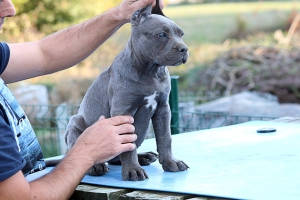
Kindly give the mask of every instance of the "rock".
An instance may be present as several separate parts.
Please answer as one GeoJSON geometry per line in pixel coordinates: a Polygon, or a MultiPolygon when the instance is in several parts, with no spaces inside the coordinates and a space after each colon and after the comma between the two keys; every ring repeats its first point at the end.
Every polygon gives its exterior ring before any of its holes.
{"type": "Polygon", "coordinates": [[[12,92],[17,100],[24,110],[26,115],[30,118],[31,123],[33,123],[37,122],[41,123],[46,116],[50,114],[49,111],[50,110],[49,105],[49,97],[48,92],[46,87],[42,85],[25,85],[13,90],[12,92]],[[35,119],[33,122],[33,118],[35,119]]]}
{"type": "Polygon", "coordinates": [[[260,93],[252,92],[245,91],[245,92],[238,93],[230,96],[220,98],[216,100],[205,103],[200,105],[195,108],[196,111],[211,112],[222,112],[230,114],[234,114],[250,116],[261,116],[276,117],[280,116],[279,107],[281,106],[275,97],[269,94],[260,93]]]}
{"type": "Polygon", "coordinates": [[[237,94],[225,97],[206,103],[200,105],[195,107],[196,114],[193,120],[199,122],[197,126],[201,129],[206,128],[221,127],[219,126],[230,125],[240,123],[253,120],[270,120],[275,118],[284,117],[300,117],[300,105],[293,103],[285,103],[281,104],[277,101],[276,97],[270,94],[261,93],[253,92],[242,92],[237,94]]]}

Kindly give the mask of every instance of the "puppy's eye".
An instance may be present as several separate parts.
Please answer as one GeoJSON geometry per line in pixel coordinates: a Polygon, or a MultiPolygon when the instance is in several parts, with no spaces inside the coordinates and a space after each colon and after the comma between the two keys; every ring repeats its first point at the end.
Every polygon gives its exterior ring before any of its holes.
{"type": "Polygon", "coordinates": [[[159,37],[166,37],[167,36],[166,33],[163,32],[156,35],[159,37]]]}

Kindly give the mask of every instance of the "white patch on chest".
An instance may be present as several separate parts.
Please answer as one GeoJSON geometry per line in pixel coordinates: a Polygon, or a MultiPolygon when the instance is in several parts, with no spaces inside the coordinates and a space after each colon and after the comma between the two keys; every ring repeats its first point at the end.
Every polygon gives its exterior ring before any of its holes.
{"type": "Polygon", "coordinates": [[[150,108],[151,106],[152,111],[156,109],[157,105],[157,100],[156,102],[155,98],[157,95],[158,97],[157,92],[154,92],[154,94],[146,97],[145,96],[144,100],[147,100],[147,104],[145,106],[146,108],[150,108]]]}

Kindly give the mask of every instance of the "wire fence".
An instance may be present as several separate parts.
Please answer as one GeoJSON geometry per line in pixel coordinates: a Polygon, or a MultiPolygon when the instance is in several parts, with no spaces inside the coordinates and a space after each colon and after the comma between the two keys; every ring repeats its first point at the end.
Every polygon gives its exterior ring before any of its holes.
{"type": "Polygon", "coordinates": [[[45,158],[50,157],[56,156],[66,152],[66,147],[64,137],[66,127],[69,121],[70,117],[78,112],[79,106],[68,105],[66,104],[59,105],[21,105],[30,121],[42,148],[43,153],[45,158]]]}
{"type": "Polygon", "coordinates": [[[179,112],[180,119],[177,124],[171,125],[178,128],[179,132],[180,133],[181,133],[200,130],[220,127],[225,126],[238,124],[250,121],[267,121],[275,119],[277,117],[259,116],[255,116],[237,115],[220,112],[179,112]]]}
{"type": "MultiPolygon", "coordinates": [[[[65,130],[71,116],[78,112],[79,106],[75,106],[64,104],[59,105],[22,105],[35,131],[42,148],[45,158],[60,155],[66,152],[66,147],[64,138],[65,130]]],[[[177,129],[179,133],[194,131],[230,125],[256,120],[265,121],[275,119],[275,117],[265,117],[234,115],[226,113],[214,112],[189,112],[181,108],[177,113],[171,113],[179,115],[179,120],[175,123],[171,125],[171,128],[177,129]]],[[[154,137],[153,130],[151,127],[147,137],[154,137]]]]}
{"type": "Polygon", "coordinates": [[[178,91],[178,101],[181,102],[193,102],[196,104],[200,104],[213,100],[217,99],[223,96],[220,92],[214,91],[215,92],[209,91],[200,91],[196,92],[192,91],[178,91]]]}

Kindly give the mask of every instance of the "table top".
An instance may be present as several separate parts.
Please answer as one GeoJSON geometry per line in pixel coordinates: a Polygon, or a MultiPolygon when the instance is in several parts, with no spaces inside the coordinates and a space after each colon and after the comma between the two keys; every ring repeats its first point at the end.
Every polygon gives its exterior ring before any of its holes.
{"type": "MultiPolygon", "coordinates": [[[[286,123],[266,121],[253,121],[235,125],[181,134],[171,136],[173,139],[173,154],[177,159],[181,159],[187,163],[190,168],[186,171],[176,173],[163,171],[161,165],[157,162],[143,168],[148,172],[149,180],[133,182],[121,180],[121,166],[117,166],[109,165],[110,170],[108,174],[96,177],[87,175],[83,178],[82,183],[104,186],[159,191],[181,193],[217,197],[243,199],[300,199],[300,124],[294,123],[286,123]],[[275,128],[277,131],[270,133],[256,133],[259,128],[275,128]]],[[[138,150],[139,152],[152,151],[156,152],[155,139],[147,139],[138,150]]],[[[52,167],[45,170],[50,171],[52,167]]]]}

